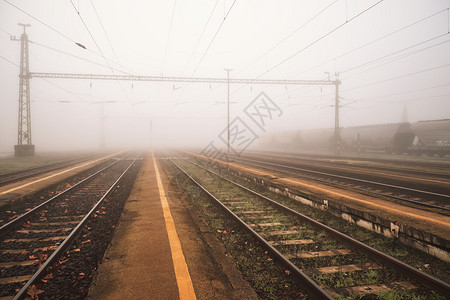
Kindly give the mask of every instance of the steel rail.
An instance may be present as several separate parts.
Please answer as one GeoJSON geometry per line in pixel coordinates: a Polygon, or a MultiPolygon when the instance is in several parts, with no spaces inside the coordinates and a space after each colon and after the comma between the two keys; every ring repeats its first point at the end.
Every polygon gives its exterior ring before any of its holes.
{"type": "Polygon", "coordinates": [[[360,250],[370,255],[372,258],[392,267],[395,269],[400,270],[419,281],[422,284],[442,293],[445,297],[450,297],[450,284],[443,281],[417,269],[391,256],[380,251],[330,227],[294,210],[244,186],[230,180],[217,173],[186,159],[186,160],[200,168],[201,168],[223,179],[228,182],[245,190],[256,196],[261,198],[269,202],[275,206],[310,223],[316,227],[327,232],[342,241],[349,244],[355,248],[360,250]]]}
{"type": "MultiPolygon", "coordinates": [[[[441,194],[399,186],[377,182],[367,180],[344,176],[332,174],[316,171],[295,167],[279,164],[255,160],[251,159],[239,158],[233,158],[237,160],[251,161],[257,163],[265,164],[277,167],[285,168],[300,171],[342,179],[386,187],[418,193],[450,199],[450,195],[441,194]]],[[[382,193],[364,189],[341,184],[342,186],[356,190],[374,194],[380,196],[392,198],[403,201],[412,203],[423,206],[450,211],[450,208],[419,201],[397,196],[382,193]]],[[[298,176],[299,174],[291,172],[284,170],[275,170],[285,173],[298,176]]],[[[326,183],[331,183],[327,181],[315,178],[314,180],[326,183]]],[[[332,183],[336,185],[340,185],[338,184],[332,183]]]]}
{"type": "Polygon", "coordinates": [[[95,205],[84,217],[79,223],[71,232],[67,237],[52,254],[42,265],[38,270],[21,289],[14,297],[13,300],[17,300],[21,299],[25,296],[27,289],[37,281],[44,273],[49,266],[54,263],[57,258],[62,254],[63,254],[65,250],[76,237],[79,233],[85,224],[92,215],[98,208],[102,203],[105,198],[115,189],[117,185],[124,176],[133,165],[136,161],[136,158],[133,161],[107,191],[98,201],[95,205]]]}
{"type": "Polygon", "coordinates": [[[315,296],[314,300],[315,299],[333,299],[329,294],[308,276],[303,272],[288,259],[275,248],[271,245],[260,235],[242,220],[206,189],[170,158],[167,158],[196,185],[201,189],[222,208],[226,212],[231,216],[252,235],[260,242],[281,262],[289,269],[295,274],[301,283],[305,284],[306,288],[309,292],[315,296]]]}
{"type": "MultiPolygon", "coordinates": [[[[319,158],[332,159],[355,159],[353,158],[364,159],[373,162],[392,163],[396,164],[407,163],[412,163],[416,166],[429,167],[436,167],[441,168],[446,166],[450,166],[447,162],[444,165],[443,162],[423,161],[412,160],[402,159],[401,158],[406,158],[409,156],[400,156],[400,158],[391,158],[388,157],[384,158],[380,158],[363,156],[363,157],[359,156],[353,157],[355,156],[344,156],[328,155],[305,153],[296,153],[288,152],[285,154],[295,159],[299,155],[310,157],[315,159],[319,158]]],[[[277,156],[280,152],[265,152],[277,156]]],[[[258,153],[257,151],[253,151],[254,154],[258,153]]]]}
{"type": "MultiPolygon", "coordinates": [[[[313,162],[318,165],[325,166],[329,163],[338,167],[348,167],[365,168],[369,167],[373,169],[384,171],[391,171],[394,169],[391,167],[385,167],[378,165],[376,167],[358,162],[356,159],[362,160],[363,159],[368,161],[385,163],[398,164],[402,163],[407,164],[411,163],[415,166],[424,167],[422,166],[431,167],[439,167],[443,168],[446,165],[432,165],[428,166],[423,164],[419,162],[408,161],[390,160],[376,160],[368,158],[360,157],[348,157],[344,156],[340,157],[324,157],[316,156],[315,158],[307,159],[303,157],[288,154],[286,155],[271,153],[247,152],[246,155],[249,156],[254,156],[272,159],[281,159],[287,162],[286,160],[295,160],[295,162],[304,162],[309,163],[313,162]],[[355,163],[349,164],[344,162],[336,161],[332,161],[326,162],[322,159],[330,159],[351,160],[355,163]]],[[[395,171],[399,173],[404,172],[409,174],[414,173],[420,175],[425,175],[445,177],[442,179],[450,179],[450,173],[445,173],[425,171],[403,168],[395,167],[395,171]]],[[[235,157],[238,155],[234,155],[231,157],[235,157]]],[[[450,167],[450,163],[448,166],[450,167]]]]}
{"type": "Polygon", "coordinates": [[[120,161],[116,161],[105,167],[77,183],[69,188],[54,196],[40,204],[28,211],[17,217],[5,224],[0,227],[0,236],[4,235],[7,232],[11,229],[19,222],[23,221],[29,216],[30,216],[35,212],[42,208],[46,205],[77,187],[93,177],[97,175],[103,171],[118,163],[120,161]]]}

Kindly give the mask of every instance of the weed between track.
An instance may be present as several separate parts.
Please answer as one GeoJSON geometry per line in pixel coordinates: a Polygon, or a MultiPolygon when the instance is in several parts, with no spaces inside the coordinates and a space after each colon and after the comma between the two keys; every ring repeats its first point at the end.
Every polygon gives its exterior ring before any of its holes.
{"type": "MultiPolygon", "coordinates": [[[[395,240],[384,237],[349,223],[330,214],[301,204],[287,197],[268,191],[264,188],[228,174],[225,169],[216,168],[215,171],[230,179],[254,190],[291,208],[355,238],[379,250],[389,254],[442,280],[448,280],[448,274],[449,264],[419,251],[408,247],[395,240]]],[[[218,240],[222,240],[227,250],[233,257],[244,276],[254,287],[258,294],[263,298],[285,298],[285,296],[278,293],[282,284],[277,284],[277,279],[268,275],[263,287],[258,285],[259,280],[252,271],[256,270],[261,271],[258,267],[264,259],[255,259],[256,266],[249,266],[247,255],[251,249],[253,255],[257,252],[253,248],[247,248],[249,236],[244,234],[244,245],[240,242],[227,241],[227,236],[230,241],[229,229],[225,229],[224,225],[231,226],[228,222],[229,217],[214,205],[210,204],[208,196],[204,195],[198,188],[192,186],[191,181],[178,181],[191,198],[194,204],[200,209],[210,225],[217,233],[218,240]],[[269,292],[265,292],[265,285],[273,282],[274,288],[268,288],[269,292]],[[223,235],[223,229],[227,234],[223,235]]],[[[321,285],[325,287],[337,287],[365,284],[374,284],[389,281],[396,281],[407,280],[404,276],[395,271],[373,270],[368,273],[358,272],[342,273],[327,275],[308,274],[321,285]]],[[[353,255],[348,257],[323,257],[305,260],[293,259],[297,265],[308,273],[308,268],[328,265],[336,263],[356,264],[364,259],[362,255],[353,255]]],[[[378,295],[379,299],[408,299],[412,297],[416,299],[443,299],[440,296],[420,288],[412,295],[410,291],[398,291],[384,292],[378,295]]],[[[302,245],[302,250],[317,251],[332,250],[344,247],[335,242],[323,243],[318,250],[315,246],[302,245]]],[[[322,236],[325,240],[327,235],[322,232],[309,234],[307,230],[289,237],[296,239],[306,239],[313,236],[317,239],[322,236]]],[[[282,253],[297,253],[297,245],[288,245],[282,247],[282,253]]],[[[344,299],[358,299],[363,296],[349,296],[344,299]]],[[[270,221],[275,223],[278,217],[276,216],[270,221]]],[[[274,269],[270,267],[266,267],[267,272],[274,269]]],[[[172,172],[179,172],[174,166],[172,172]]],[[[217,181],[217,186],[221,187],[222,183],[217,181]]],[[[227,189],[231,194],[235,189],[227,189]]],[[[277,230],[273,226],[270,230],[277,230]]],[[[246,207],[245,203],[239,206],[246,207]]],[[[303,227],[301,223],[296,226],[303,227]]],[[[295,283],[290,287],[295,288],[295,283]]]]}
{"type": "Polygon", "coordinates": [[[188,196],[192,203],[201,213],[205,220],[215,233],[216,238],[224,245],[228,255],[232,257],[243,276],[251,285],[261,299],[307,299],[305,292],[298,284],[291,275],[289,271],[275,261],[263,247],[235,221],[219,207],[211,202],[210,198],[196,186],[170,162],[164,161],[164,166],[174,177],[175,182],[184,192],[188,196]]]}

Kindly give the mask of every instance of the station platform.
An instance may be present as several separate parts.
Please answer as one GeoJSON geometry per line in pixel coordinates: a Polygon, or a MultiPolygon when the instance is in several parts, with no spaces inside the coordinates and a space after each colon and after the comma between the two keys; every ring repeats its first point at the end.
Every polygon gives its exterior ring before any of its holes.
{"type": "Polygon", "coordinates": [[[230,257],[226,256],[224,249],[216,239],[213,233],[194,209],[190,207],[189,201],[178,196],[169,184],[170,180],[160,163],[153,155],[148,155],[144,160],[126,204],[114,237],[89,291],[88,299],[257,299],[257,295],[250,286],[241,276],[230,257]]]}
{"type": "Polygon", "coordinates": [[[0,208],[6,204],[20,200],[25,197],[57,183],[71,177],[107,160],[118,153],[114,153],[100,158],[93,159],[70,166],[60,169],[51,171],[12,183],[0,187],[0,208]]]}

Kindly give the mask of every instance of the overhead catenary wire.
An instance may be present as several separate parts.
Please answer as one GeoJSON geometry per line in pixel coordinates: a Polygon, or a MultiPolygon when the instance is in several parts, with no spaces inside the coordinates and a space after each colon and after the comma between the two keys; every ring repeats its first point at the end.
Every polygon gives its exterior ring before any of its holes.
{"type": "MultiPolygon", "coordinates": [[[[346,21],[320,37],[315,40],[309,44],[292,54],[277,64],[271,67],[272,68],[267,68],[267,70],[256,77],[256,78],[260,78],[269,72],[275,69],[293,58],[299,54],[330,35],[349,23],[356,19],[365,13],[378,5],[384,1],[385,0],[380,0],[356,15],[349,19],[346,18],[346,21]]],[[[241,86],[232,92],[232,94],[233,94],[244,88],[246,86],[241,86]]]]}
{"type": "Polygon", "coordinates": [[[188,61],[185,68],[184,69],[181,76],[183,76],[191,61],[194,56],[197,49],[209,23],[216,8],[219,1],[220,0],[216,0],[215,4],[211,12],[205,25],[204,26],[202,31],[200,35],[188,61]]]}
{"type": "MultiPolygon", "coordinates": [[[[340,71],[340,74],[343,74],[365,66],[384,59],[389,58],[389,57],[402,52],[406,50],[408,50],[418,46],[429,42],[443,37],[449,35],[449,33],[445,33],[440,35],[439,35],[422,42],[417,43],[399,50],[377,58],[359,65],[355,66],[352,67],[342,71],[340,71]]],[[[402,56],[395,58],[387,63],[391,63],[398,60],[415,54],[446,43],[450,41],[450,40],[446,40],[432,45],[424,48],[419,49],[410,53],[403,54],[402,56]]],[[[346,77],[341,79],[346,79],[354,76],[354,75],[346,77]]],[[[378,66],[377,67],[387,64],[386,63],[378,66]]],[[[362,73],[366,71],[364,71],[359,73],[358,74],[362,73]]]]}
{"type": "MultiPolygon", "coordinates": [[[[115,75],[113,68],[112,68],[102,51],[94,37],[88,27],[81,15],[79,11],[74,4],[72,0],[69,0],[73,7],[77,13],[85,28],[89,34],[94,43],[99,51],[104,60],[110,69],[111,73],[115,75]]],[[[121,89],[125,96],[129,99],[129,98],[126,92],[120,82],[116,80],[116,81],[121,89]]]]}
{"type": "Polygon", "coordinates": [[[7,31],[1,27],[0,26],[0,30],[7,34],[7,35],[12,36],[12,34],[11,34],[7,31]]]}
{"type": "Polygon", "coordinates": [[[316,65],[305,70],[295,74],[294,76],[297,76],[317,68],[326,64],[337,60],[359,50],[376,43],[380,41],[398,33],[413,26],[425,21],[446,11],[450,8],[446,8],[425,17],[419,20],[402,27],[385,35],[371,41],[365,44],[350,50],[344,53],[333,58],[316,65]]]}
{"type": "MultiPolygon", "coordinates": [[[[343,80],[351,78],[373,70],[378,68],[405,58],[418,53],[450,42],[450,39],[422,48],[417,50],[410,53],[407,53],[383,63],[373,67],[354,74],[349,76],[342,77],[343,80]]],[[[381,57],[381,58],[370,61],[370,63],[386,58],[417,46],[438,38],[448,35],[450,33],[445,33],[434,38],[426,40],[427,41],[417,43],[411,46],[406,47],[402,49],[381,57]]],[[[340,72],[340,74],[346,73],[348,71],[354,70],[358,68],[363,67],[369,63],[363,63],[345,71],[340,72]]],[[[333,95],[331,94],[326,94],[326,96],[333,95]]]]}
{"type": "MultiPolygon", "coordinates": [[[[206,29],[211,19],[214,12],[219,1],[220,0],[216,0],[216,2],[212,10],[204,27],[203,28],[202,32],[198,39],[195,47],[194,48],[193,52],[192,52],[187,64],[183,71],[181,76],[184,76],[184,74],[186,71],[188,67],[190,62],[194,56],[195,53],[206,29]]],[[[177,98],[179,99],[184,95],[185,91],[189,84],[189,83],[185,85],[184,85],[183,89],[179,97],[177,98]]]]}
{"type": "MultiPolygon", "coordinates": [[[[53,27],[41,20],[37,18],[23,9],[14,4],[7,0],[2,0],[5,2],[23,13],[38,22],[54,32],[66,39],[72,43],[78,45],[79,43],[67,35],[65,34],[53,27]]],[[[98,56],[102,55],[98,53],[91,49],[87,48],[86,49],[86,50],[98,56]]],[[[126,68],[118,63],[111,60],[108,60],[116,64],[125,69],[127,69],[126,68]]]]}
{"type": "Polygon", "coordinates": [[[174,0],[174,3],[172,11],[171,19],[170,23],[169,30],[165,46],[163,61],[162,71],[164,74],[164,70],[167,53],[168,46],[170,39],[173,23],[174,16],[176,7],[177,0],[174,0]]]}
{"type": "MultiPolygon", "coordinates": [[[[364,73],[369,72],[375,69],[397,61],[415,54],[444,44],[450,42],[450,40],[446,40],[420,49],[419,49],[410,53],[407,53],[383,63],[363,71],[356,73],[352,75],[341,77],[342,80],[348,79],[364,73]]],[[[433,40],[438,39],[445,36],[450,33],[444,33],[433,38],[411,45],[383,56],[368,62],[363,63],[346,70],[340,72],[341,75],[349,71],[353,71],[354,70],[375,62],[381,60],[385,59],[389,57],[402,52],[406,50],[411,49],[418,46],[426,43],[433,40]]],[[[301,88],[296,88],[290,92],[298,91],[301,88]]],[[[327,94],[323,96],[328,96],[332,94],[327,94]]],[[[428,16],[424,19],[429,18],[428,16]]]]}
{"type": "Polygon", "coordinates": [[[0,58],[1,58],[6,61],[9,62],[9,63],[15,65],[13,66],[21,67],[16,63],[15,63],[12,61],[2,56],[0,56],[0,58]]]}
{"type": "Polygon", "coordinates": [[[63,54],[69,56],[88,62],[96,65],[110,69],[112,69],[111,68],[116,71],[129,75],[133,75],[132,73],[126,72],[119,69],[112,68],[113,67],[105,65],[76,55],[60,50],[31,40],[28,41],[31,43],[47,49],[63,54]]]}
{"type": "Polygon", "coordinates": [[[93,36],[87,25],[82,17],[80,13],[74,4],[72,0],[69,0],[75,10],[77,14],[84,26],[100,53],[103,58],[108,66],[110,67],[112,72],[114,72],[113,71],[108,61],[102,51],[97,42],[93,36]]]}
{"type": "Polygon", "coordinates": [[[394,93],[386,95],[379,96],[367,98],[364,98],[360,99],[354,101],[356,102],[360,102],[373,101],[379,99],[386,98],[414,93],[423,91],[441,88],[450,86],[450,83],[446,84],[442,84],[428,87],[417,89],[407,91],[403,92],[394,93]]]}
{"type": "Polygon", "coordinates": [[[2,0],[5,2],[14,7],[25,14],[43,25],[53,31],[60,35],[66,39],[76,44],[77,42],[71,38],[53,27],[42,21],[38,19],[29,13],[7,0],[2,0]]]}
{"type": "MultiPolygon", "coordinates": [[[[450,86],[450,83],[446,84],[441,84],[423,88],[411,90],[395,93],[379,96],[359,99],[352,101],[352,103],[356,103],[369,102],[384,98],[388,98],[391,97],[404,95],[429,90],[437,89],[441,88],[448,87],[450,86]]],[[[307,96],[302,96],[302,98],[312,98],[308,100],[297,103],[289,104],[289,106],[299,105],[303,105],[312,102],[320,97],[324,97],[326,98],[332,94],[327,94],[319,96],[315,95],[307,96]]],[[[272,98],[276,98],[283,95],[279,95],[272,98]]],[[[344,98],[340,97],[342,98],[340,99],[346,99],[344,98]]],[[[297,96],[294,97],[298,97],[298,94],[297,96]]],[[[404,100],[407,101],[409,100],[404,100]]]]}
{"type": "Polygon", "coordinates": [[[113,47],[110,39],[104,26],[102,21],[101,20],[96,8],[92,0],[90,0],[90,2],[93,8],[99,22],[106,37],[113,54],[115,59],[118,63],[119,65],[121,64],[119,59],[115,51],[114,47],[113,47]]]}
{"type": "Polygon", "coordinates": [[[359,17],[365,13],[369,11],[384,1],[385,0],[380,0],[374,4],[364,10],[343,23],[339,25],[330,31],[323,35],[304,47],[287,57],[277,64],[273,66],[266,71],[256,77],[259,78],[265,74],[275,69],[293,58],[304,51],[320,41],[332,34],[341,28],[359,17]]]}
{"type": "Polygon", "coordinates": [[[321,10],[316,14],[310,18],[304,23],[282,39],[273,46],[268,50],[263,53],[262,55],[257,58],[240,70],[236,73],[240,73],[252,65],[256,62],[263,58],[268,54],[278,47],[280,45],[306,26],[318,17],[336,3],[341,0],[336,0],[331,3],[321,10]]]}
{"type": "Polygon", "coordinates": [[[426,100],[428,101],[433,99],[437,99],[441,98],[448,97],[450,96],[450,93],[446,93],[448,94],[442,94],[433,96],[429,96],[417,98],[409,99],[405,100],[405,99],[396,100],[393,101],[391,100],[387,102],[388,101],[385,101],[381,103],[377,103],[370,105],[360,107],[362,108],[370,108],[382,106],[385,106],[389,104],[409,103],[426,100]]]}
{"type": "Polygon", "coordinates": [[[391,81],[398,79],[407,77],[420,74],[431,71],[443,68],[448,67],[450,66],[449,62],[448,64],[446,64],[430,68],[410,73],[382,80],[370,83],[365,84],[355,87],[347,89],[342,90],[342,92],[345,92],[361,88],[391,81]]]}
{"type": "MultiPolygon", "coordinates": [[[[190,77],[193,78],[198,68],[202,62],[206,55],[208,51],[215,39],[223,25],[233,7],[236,2],[236,0],[232,3],[232,4],[227,13],[225,14],[223,19],[220,25],[216,31],[208,46],[204,52],[201,58],[195,68],[190,77]]],[[[179,98],[180,99],[184,93],[188,85],[185,85],[179,98]]],[[[210,18],[211,16],[213,11],[214,11],[215,7],[211,13],[210,18]]]]}
{"type": "Polygon", "coordinates": [[[221,23],[210,42],[208,46],[204,52],[202,56],[194,70],[191,76],[192,77],[193,77],[198,69],[199,65],[200,66],[214,41],[222,27],[224,23],[235,4],[237,0],[234,0],[228,11],[224,17],[221,23]]]}

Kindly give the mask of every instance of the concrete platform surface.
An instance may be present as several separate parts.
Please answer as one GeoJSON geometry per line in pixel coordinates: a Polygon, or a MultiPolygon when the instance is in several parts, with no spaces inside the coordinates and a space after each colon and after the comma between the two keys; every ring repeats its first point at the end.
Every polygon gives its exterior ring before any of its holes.
{"type": "Polygon", "coordinates": [[[202,220],[197,211],[191,207],[189,201],[180,197],[169,183],[170,179],[159,162],[151,154],[145,158],[126,204],[118,228],[89,292],[88,299],[257,299],[257,296],[248,283],[243,279],[230,258],[225,255],[225,251],[209,228],[202,220]]]}

